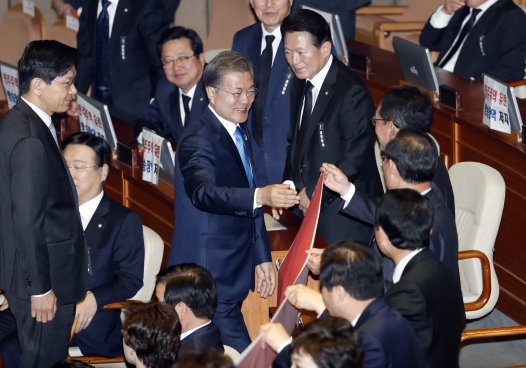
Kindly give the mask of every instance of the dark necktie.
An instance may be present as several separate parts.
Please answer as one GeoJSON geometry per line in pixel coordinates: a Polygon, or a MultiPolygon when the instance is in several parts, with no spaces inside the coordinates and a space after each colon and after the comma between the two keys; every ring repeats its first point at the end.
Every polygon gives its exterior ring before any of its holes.
{"type": "Polygon", "coordinates": [[[439,62],[438,66],[443,68],[458,50],[462,44],[467,35],[472,28],[475,22],[477,15],[482,9],[471,9],[471,16],[467,22],[464,25],[455,43],[449,51],[445,58],[439,62]]]}
{"type": "Polygon", "coordinates": [[[253,177],[249,159],[248,151],[244,143],[247,140],[246,135],[243,134],[239,126],[237,126],[235,132],[234,131],[235,143],[236,147],[240,155],[243,164],[250,188],[254,187],[253,177]]]}
{"type": "Polygon", "coordinates": [[[276,36],[269,35],[265,37],[266,41],[266,46],[261,56],[257,82],[258,94],[254,102],[252,120],[252,131],[255,142],[260,146],[263,138],[263,130],[264,108],[268,86],[269,79],[271,71],[273,54],[272,43],[276,36]]]}
{"type": "Polygon", "coordinates": [[[111,4],[109,0],[101,0],[102,10],[97,20],[96,39],[96,58],[95,81],[95,98],[104,103],[110,95],[107,71],[108,57],[109,29],[109,15],[107,9],[110,4],[111,4]]]}
{"type": "Polygon", "coordinates": [[[184,126],[186,127],[189,121],[190,109],[190,104],[191,98],[188,96],[184,94],[182,94],[182,98],[184,111],[185,113],[184,126]]]}
{"type": "Polygon", "coordinates": [[[309,124],[309,120],[311,116],[312,110],[313,99],[312,94],[312,90],[314,87],[310,81],[307,81],[305,86],[304,97],[304,104],[300,127],[299,128],[298,140],[295,146],[295,150],[293,160],[294,169],[293,170],[294,175],[293,179],[296,185],[302,184],[300,169],[301,163],[301,156],[309,124]]]}

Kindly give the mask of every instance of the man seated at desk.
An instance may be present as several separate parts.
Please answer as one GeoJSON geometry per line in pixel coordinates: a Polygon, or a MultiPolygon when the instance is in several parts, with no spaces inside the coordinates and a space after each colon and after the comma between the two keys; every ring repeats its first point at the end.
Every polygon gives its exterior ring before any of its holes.
{"type": "Polygon", "coordinates": [[[420,44],[432,50],[440,51],[436,65],[449,71],[483,82],[482,73],[486,73],[504,82],[521,79],[525,77],[526,43],[526,15],[523,10],[514,4],[513,0],[445,0],[445,4],[438,9],[429,19],[420,36],[420,44]]]}
{"type": "Polygon", "coordinates": [[[165,74],[158,83],[154,100],[146,109],[135,125],[134,132],[136,137],[140,135],[143,127],[151,129],[171,142],[177,143],[182,132],[189,122],[198,118],[206,107],[208,103],[202,77],[205,64],[202,40],[194,30],[177,26],[164,32],[158,44],[158,48],[165,74]]]}
{"type": "Polygon", "coordinates": [[[202,353],[211,348],[223,351],[223,344],[220,337],[219,329],[211,320],[217,306],[218,299],[216,286],[212,276],[208,270],[193,263],[188,263],[171,266],[161,271],[157,276],[155,292],[157,299],[170,305],[178,314],[181,325],[181,345],[179,351],[179,356],[193,352],[202,353]]]}

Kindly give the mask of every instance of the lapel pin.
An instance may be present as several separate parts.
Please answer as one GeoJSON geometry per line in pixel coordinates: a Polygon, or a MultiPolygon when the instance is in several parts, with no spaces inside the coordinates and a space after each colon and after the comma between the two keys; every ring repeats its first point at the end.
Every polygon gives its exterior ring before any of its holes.
{"type": "Polygon", "coordinates": [[[128,9],[126,8],[125,7],[124,12],[128,12],[128,9]]]}
{"type": "Polygon", "coordinates": [[[102,226],[102,224],[99,224],[98,227],[101,228],[102,226]]]}
{"type": "Polygon", "coordinates": [[[201,102],[205,99],[201,97],[200,100],[201,102]]]}
{"type": "Polygon", "coordinates": [[[328,95],[328,91],[327,92],[326,90],[325,95],[328,95]]]}

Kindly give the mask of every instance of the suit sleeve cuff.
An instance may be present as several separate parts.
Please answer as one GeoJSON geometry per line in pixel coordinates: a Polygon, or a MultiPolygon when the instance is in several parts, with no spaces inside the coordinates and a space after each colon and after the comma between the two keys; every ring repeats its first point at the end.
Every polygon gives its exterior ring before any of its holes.
{"type": "Polygon", "coordinates": [[[445,28],[449,23],[454,13],[450,15],[449,15],[442,11],[442,10],[444,6],[443,5],[438,8],[438,10],[431,16],[430,20],[430,24],[433,28],[440,29],[445,28]]]}
{"type": "Polygon", "coordinates": [[[34,297],[42,297],[47,295],[53,290],[49,290],[49,291],[43,294],[35,295],[31,295],[34,297]]]}
{"type": "Polygon", "coordinates": [[[257,196],[257,192],[259,188],[256,188],[254,192],[253,203],[253,211],[255,211],[257,209],[262,207],[262,205],[258,205],[256,200],[257,196]]]}
{"type": "Polygon", "coordinates": [[[351,183],[351,187],[347,193],[343,196],[340,198],[342,198],[344,202],[343,207],[344,210],[352,199],[355,193],[355,188],[354,184],[351,183]]]}
{"type": "Polygon", "coordinates": [[[283,349],[290,345],[292,341],[292,337],[288,340],[287,340],[280,344],[278,348],[276,353],[279,354],[280,354],[283,349]]]}
{"type": "Polygon", "coordinates": [[[288,184],[290,185],[290,189],[296,190],[296,188],[294,182],[290,180],[287,180],[283,181],[283,184],[288,184]]]}

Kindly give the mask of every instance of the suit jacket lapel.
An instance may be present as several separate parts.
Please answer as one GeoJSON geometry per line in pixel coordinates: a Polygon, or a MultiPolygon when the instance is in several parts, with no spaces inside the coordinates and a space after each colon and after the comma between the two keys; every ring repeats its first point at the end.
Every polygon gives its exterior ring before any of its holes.
{"type": "Polygon", "coordinates": [[[258,79],[259,68],[261,53],[261,45],[263,34],[262,28],[261,27],[261,23],[257,23],[257,26],[253,36],[251,39],[254,42],[251,42],[247,51],[247,57],[254,61],[254,75],[256,84],[258,79]]]}
{"type": "MultiPolygon", "coordinates": [[[[277,94],[281,93],[281,90],[286,80],[287,72],[282,80],[280,78],[284,68],[289,69],[282,64],[287,64],[284,53],[283,40],[282,38],[277,51],[271,70],[268,87],[267,91],[266,102],[270,101],[271,98],[277,94]]],[[[287,86],[288,89],[291,86],[287,86]]]]}
{"type": "Polygon", "coordinates": [[[172,118],[172,122],[173,120],[176,124],[178,130],[182,131],[183,127],[183,123],[181,119],[180,105],[179,96],[179,89],[177,86],[173,85],[173,90],[169,93],[168,102],[168,103],[170,107],[170,114],[172,118]]]}
{"type": "Polygon", "coordinates": [[[191,102],[191,107],[189,121],[190,122],[199,118],[202,113],[208,102],[207,98],[206,93],[202,79],[201,78],[197,84],[195,92],[191,102]]]}
{"type": "MultiPolygon", "coordinates": [[[[131,11],[133,4],[132,0],[120,0],[118,4],[111,32],[111,36],[109,42],[108,51],[111,56],[111,52],[119,43],[120,37],[122,33],[122,30],[131,11]]],[[[120,58],[120,51],[118,54],[120,58]]]]}
{"type": "Polygon", "coordinates": [[[87,227],[85,233],[86,238],[89,239],[90,249],[97,249],[99,244],[102,244],[99,240],[108,222],[105,217],[109,212],[109,200],[105,193],[101,200],[87,227]]]}

